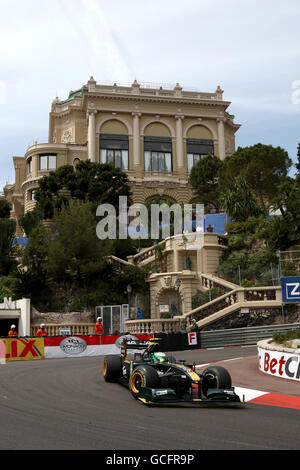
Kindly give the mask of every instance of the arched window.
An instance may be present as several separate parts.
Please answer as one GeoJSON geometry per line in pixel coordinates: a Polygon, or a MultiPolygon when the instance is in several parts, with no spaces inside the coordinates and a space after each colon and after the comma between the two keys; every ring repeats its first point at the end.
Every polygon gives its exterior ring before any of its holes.
{"type": "Polygon", "coordinates": [[[167,172],[171,173],[173,171],[172,154],[172,139],[167,137],[157,137],[145,136],[144,141],[145,171],[150,172],[167,172]]]}
{"type": "Polygon", "coordinates": [[[28,174],[31,174],[32,172],[32,157],[30,157],[27,161],[27,170],[28,174]]]}
{"type": "Polygon", "coordinates": [[[79,157],[75,157],[73,161],[73,167],[76,168],[76,167],[81,161],[79,157]]]}
{"type": "Polygon", "coordinates": [[[100,163],[111,163],[117,168],[119,168],[125,171],[129,170],[129,140],[128,135],[112,134],[100,134],[100,163]]]}
{"type": "Polygon", "coordinates": [[[213,140],[203,139],[187,139],[187,162],[188,172],[190,173],[193,167],[203,158],[208,155],[214,155],[214,144],[213,140]]]}

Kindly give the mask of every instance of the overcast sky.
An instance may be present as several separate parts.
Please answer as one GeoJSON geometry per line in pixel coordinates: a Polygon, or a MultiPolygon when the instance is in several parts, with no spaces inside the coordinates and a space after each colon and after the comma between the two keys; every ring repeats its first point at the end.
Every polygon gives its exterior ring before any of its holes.
{"type": "Polygon", "coordinates": [[[57,96],[61,99],[67,98],[69,91],[78,89],[93,75],[97,81],[126,83],[134,81],[173,84],[179,82],[184,87],[206,92],[214,92],[218,84],[225,90],[224,99],[232,102],[229,111],[242,126],[237,135],[237,146],[253,145],[259,142],[284,147],[295,163],[300,133],[300,69],[299,65],[300,39],[299,35],[300,7],[299,0],[185,0],[113,0],[0,0],[1,13],[0,24],[0,191],[5,184],[14,182],[13,156],[22,156],[34,141],[44,142],[48,140],[48,119],[52,100],[57,96]]]}

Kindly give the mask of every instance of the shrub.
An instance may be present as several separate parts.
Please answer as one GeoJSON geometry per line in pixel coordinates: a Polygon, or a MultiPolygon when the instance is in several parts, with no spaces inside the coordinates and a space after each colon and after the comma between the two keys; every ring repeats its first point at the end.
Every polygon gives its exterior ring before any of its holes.
{"type": "Polygon", "coordinates": [[[288,341],[291,341],[295,339],[300,339],[300,330],[290,330],[290,331],[283,333],[278,333],[273,336],[273,340],[277,343],[285,345],[288,341]]]}

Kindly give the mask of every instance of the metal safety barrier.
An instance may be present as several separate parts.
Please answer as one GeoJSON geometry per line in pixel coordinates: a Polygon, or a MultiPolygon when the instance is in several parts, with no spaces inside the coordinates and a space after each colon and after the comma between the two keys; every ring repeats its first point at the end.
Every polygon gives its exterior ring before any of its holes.
{"type": "Polygon", "coordinates": [[[264,339],[273,337],[274,334],[279,333],[283,333],[289,330],[300,330],[300,323],[296,323],[292,324],[276,325],[266,326],[262,326],[242,328],[210,331],[204,332],[200,332],[199,337],[200,335],[201,348],[205,349],[209,348],[220,347],[241,346],[246,345],[255,345],[259,341],[264,339]]]}

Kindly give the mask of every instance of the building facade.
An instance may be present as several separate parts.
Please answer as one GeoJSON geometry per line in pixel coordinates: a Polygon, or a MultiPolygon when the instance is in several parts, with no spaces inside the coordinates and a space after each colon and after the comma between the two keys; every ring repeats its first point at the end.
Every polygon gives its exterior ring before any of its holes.
{"type": "Polygon", "coordinates": [[[47,143],[36,143],[28,149],[24,157],[14,157],[15,184],[4,187],[5,196],[12,204],[12,217],[18,219],[35,207],[34,193],[40,178],[63,165],[75,165],[81,160],[90,160],[94,162],[111,162],[128,173],[133,196],[133,203],[142,203],[158,198],[186,204],[196,202],[200,203],[188,183],[189,174],[194,164],[205,155],[213,154],[223,159],[235,151],[235,135],[240,126],[234,123],[234,117],[227,112],[231,103],[223,100],[223,92],[219,86],[214,93],[204,93],[193,91],[186,91],[178,84],[174,87],[147,85],[141,85],[136,81],[130,86],[106,85],[98,84],[92,76],[87,84],[77,91],[70,92],[68,99],[62,102],[57,98],[53,101],[49,118],[49,138],[47,143]]]}

